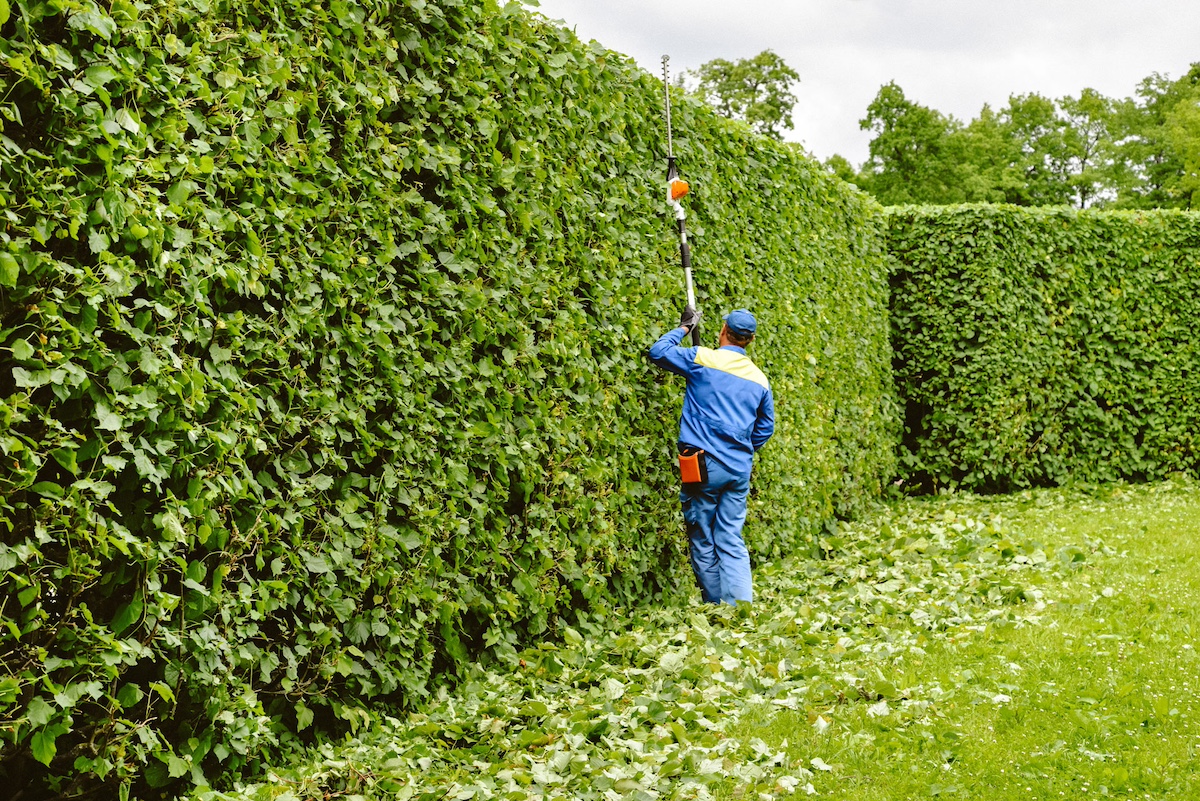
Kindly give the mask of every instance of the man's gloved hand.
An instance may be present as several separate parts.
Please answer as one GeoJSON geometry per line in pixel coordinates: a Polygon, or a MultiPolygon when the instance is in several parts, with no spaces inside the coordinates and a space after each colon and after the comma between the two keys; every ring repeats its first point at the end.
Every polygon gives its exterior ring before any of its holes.
{"type": "Polygon", "coordinates": [[[701,317],[701,313],[688,304],[684,309],[681,315],[680,322],[680,326],[686,328],[689,333],[699,325],[701,317]]]}

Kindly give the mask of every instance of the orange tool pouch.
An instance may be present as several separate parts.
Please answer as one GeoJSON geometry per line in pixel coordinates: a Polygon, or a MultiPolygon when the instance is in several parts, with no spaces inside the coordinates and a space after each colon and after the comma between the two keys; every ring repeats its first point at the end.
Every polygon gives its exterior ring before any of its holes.
{"type": "Polygon", "coordinates": [[[681,480],[683,486],[701,484],[707,481],[707,472],[706,463],[704,458],[705,454],[703,450],[685,446],[679,453],[679,461],[681,480]]]}

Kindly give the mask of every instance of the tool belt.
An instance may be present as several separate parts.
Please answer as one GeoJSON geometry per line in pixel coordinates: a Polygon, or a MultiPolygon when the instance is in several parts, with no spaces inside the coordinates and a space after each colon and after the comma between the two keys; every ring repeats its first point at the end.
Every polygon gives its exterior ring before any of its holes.
{"type": "Polygon", "coordinates": [[[708,476],[704,450],[690,446],[680,446],[678,458],[679,462],[681,481],[684,486],[698,485],[707,482],[708,476]]]}

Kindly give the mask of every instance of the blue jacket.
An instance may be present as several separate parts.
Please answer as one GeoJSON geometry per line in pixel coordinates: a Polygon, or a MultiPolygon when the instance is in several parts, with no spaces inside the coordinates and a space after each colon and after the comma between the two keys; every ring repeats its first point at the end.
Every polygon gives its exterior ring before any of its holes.
{"type": "Polygon", "coordinates": [[[680,423],[679,443],[701,448],[719,461],[732,472],[747,474],[751,472],[754,453],[765,444],[774,432],[774,413],[773,398],[767,378],[751,361],[743,348],[729,345],[716,350],[703,347],[678,347],[688,331],[680,326],[667,333],[650,347],[650,360],[657,366],[685,377],[687,382],[680,423]]]}

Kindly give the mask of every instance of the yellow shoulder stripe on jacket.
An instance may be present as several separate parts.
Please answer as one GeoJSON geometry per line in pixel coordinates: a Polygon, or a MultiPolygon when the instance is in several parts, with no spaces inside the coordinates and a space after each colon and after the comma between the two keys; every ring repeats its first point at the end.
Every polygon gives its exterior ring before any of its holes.
{"type": "Polygon", "coordinates": [[[769,389],[769,383],[765,375],[756,367],[748,356],[729,350],[722,349],[716,350],[703,347],[699,347],[696,354],[695,363],[705,367],[716,369],[758,384],[765,388],[769,389]]]}

